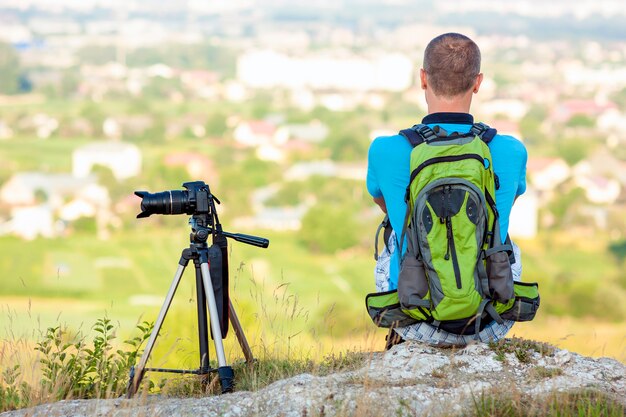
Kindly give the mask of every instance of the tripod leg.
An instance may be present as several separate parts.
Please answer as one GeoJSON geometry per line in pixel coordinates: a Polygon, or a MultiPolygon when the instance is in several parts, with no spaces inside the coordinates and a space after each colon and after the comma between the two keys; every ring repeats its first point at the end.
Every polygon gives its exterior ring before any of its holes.
{"type": "Polygon", "coordinates": [[[200,265],[198,259],[194,259],[194,264],[196,268],[196,286],[197,306],[198,328],[200,361],[200,365],[199,369],[200,375],[205,375],[209,373],[209,354],[208,339],[209,341],[207,322],[207,308],[206,293],[204,286],[200,265]]]}
{"type": "Polygon", "coordinates": [[[233,389],[233,383],[234,375],[232,367],[226,365],[226,361],[225,356],[222,337],[221,327],[218,314],[217,307],[212,285],[208,263],[208,258],[206,253],[201,253],[201,271],[209,309],[211,328],[213,335],[219,367],[218,370],[222,387],[222,393],[231,392],[233,389]]]}
{"type": "Polygon", "coordinates": [[[150,336],[138,365],[131,372],[131,379],[129,382],[127,393],[127,398],[131,398],[136,392],[143,378],[145,372],[144,370],[166,315],[180,281],[186,265],[180,263],[174,277],[165,300],[162,306],[150,336]]]}
{"type": "Polygon", "coordinates": [[[242,349],[246,361],[249,365],[254,363],[254,358],[250,347],[248,343],[242,327],[231,301],[229,299],[229,313],[231,322],[236,336],[242,349]]]}

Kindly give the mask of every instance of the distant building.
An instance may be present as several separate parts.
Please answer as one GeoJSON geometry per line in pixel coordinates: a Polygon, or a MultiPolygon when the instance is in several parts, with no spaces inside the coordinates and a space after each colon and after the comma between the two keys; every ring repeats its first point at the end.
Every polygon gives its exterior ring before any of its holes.
{"type": "Polygon", "coordinates": [[[218,95],[219,77],[218,73],[206,70],[189,70],[185,71],[182,71],[180,75],[180,79],[183,86],[196,96],[206,98],[214,98],[218,95]]]}
{"type": "Polygon", "coordinates": [[[242,121],[235,129],[233,133],[236,142],[245,146],[254,147],[271,144],[274,142],[274,136],[277,130],[275,125],[266,121],[259,120],[242,121]]]}
{"type": "Polygon", "coordinates": [[[509,227],[508,231],[513,239],[517,238],[532,239],[537,235],[538,229],[538,218],[539,200],[537,192],[531,187],[528,187],[525,193],[517,199],[512,209],[509,220],[509,227]]]}
{"type": "Polygon", "coordinates": [[[397,134],[398,134],[399,129],[387,128],[383,128],[385,127],[381,128],[378,128],[370,131],[369,135],[369,139],[372,141],[376,139],[377,137],[386,136],[393,136],[397,134]]]}
{"type": "Polygon", "coordinates": [[[571,174],[571,170],[567,163],[562,158],[553,158],[541,157],[539,158],[529,158],[527,165],[527,171],[529,179],[534,188],[540,191],[551,191],[557,186],[569,178],[571,174]]]}
{"type": "Polygon", "coordinates": [[[8,124],[1,120],[0,121],[0,140],[5,139],[9,139],[13,137],[13,131],[8,125],[8,124]]]}
{"type": "Polygon", "coordinates": [[[285,171],[283,176],[286,181],[298,181],[305,180],[315,175],[322,176],[336,176],[337,169],[336,168],[336,164],[330,160],[320,160],[314,161],[299,162],[294,164],[285,171]]]}
{"type": "Polygon", "coordinates": [[[33,131],[39,139],[48,139],[59,127],[59,123],[57,119],[44,113],[35,113],[37,114],[26,116],[18,121],[17,128],[22,131],[33,131]]]}
{"type": "Polygon", "coordinates": [[[404,91],[413,84],[414,64],[406,55],[395,53],[378,54],[367,57],[346,53],[314,53],[298,56],[285,54],[271,50],[252,50],[239,57],[237,64],[238,80],[253,88],[271,88],[280,87],[292,89],[301,89],[310,88],[314,90],[336,89],[342,91],[404,91]]]}
{"type": "Polygon", "coordinates": [[[192,179],[202,179],[213,182],[217,176],[217,171],[215,170],[213,162],[206,156],[201,154],[190,152],[175,152],[177,153],[168,154],[164,160],[165,165],[169,167],[176,166],[183,166],[185,168],[192,179]]]}
{"type": "Polygon", "coordinates": [[[308,210],[307,206],[303,204],[292,207],[265,207],[247,221],[249,225],[267,229],[284,231],[287,230],[299,230],[301,227],[301,220],[308,210]]]}
{"type": "Polygon", "coordinates": [[[279,141],[284,143],[288,140],[300,140],[305,142],[318,143],[322,142],[329,135],[329,128],[323,123],[318,120],[314,120],[307,124],[289,124],[278,128],[276,135],[279,141]]]}
{"type": "Polygon", "coordinates": [[[55,236],[57,231],[55,227],[55,223],[52,210],[47,205],[41,205],[29,207],[16,207],[11,210],[11,219],[7,222],[0,225],[0,235],[9,234],[17,236],[27,240],[32,240],[40,236],[47,238],[51,238],[55,236]]]}
{"type": "Polygon", "coordinates": [[[554,121],[561,122],[566,122],[576,115],[583,115],[593,119],[608,111],[616,109],[616,105],[611,102],[600,103],[594,100],[589,100],[578,99],[574,100],[567,100],[560,103],[555,108],[551,116],[554,121]]]}
{"type": "Polygon", "coordinates": [[[87,186],[95,183],[95,179],[91,177],[87,178],[78,178],[68,174],[53,174],[37,172],[26,172],[14,174],[0,189],[0,202],[11,207],[20,206],[32,206],[41,203],[43,199],[53,206],[58,206],[62,205],[66,198],[73,195],[79,190],[87,186]]]}
{"type": "Polygon", "coordinates": [[[498,115],[504,115],[509,120],[520,120],[525,115],[528,110],[528,104],[519,99],[498,99],[497,98],[484,102],[478,103],[477,108],[478,106],[477,112],[487,117],[492,117],[498,115]]]}
{"type": "Polygon", "coordinates": [[[76,149],[72,156],[72,160],[73,176],[80,178],[85,178],[90,174],[94,166],[99,165],[107,167],[111,170],[116,179],[121,180],[135,176],[140,174],[141,170],[142,158],[139,148],[133,144],[115,141],[102,141],[90,143],[76,149]]]}
{"type": "Polygon", "coordinates": [[[102,126],[102,130],[105,136],[112,139],[119,139],[128,136],[135,136],[143,134],[155,124],[151,116],[145,115],[134,115],[132,116],[125,116],[109,117],[105,119],[102,126]]]}
{"type": "Polygon", "coordinates": [[[573,169],[575,177],[582,176],[601,175],[615,179],[624,187],[626,187],[626,162],[616,158],[611,152],[603,148],[601,148],[589,157],[575,165],[573,169]]]}
{"type": "Polygon", "coordinates": [[[78,178],[68,174],[51,174],[35,172],[14,174],[0,189],[0,203],[10,208],[11,219],[0,226],[0,233],[7,233],[14,234],[26,239],[32,239],[38,236],[49,237],[55,236],[63,231],[64,225],[82,217],[95,217],[99,235],[103,237],[106,233],[106,225],[110,218],[110,199],[107,189],[97,184],[93,177],[83,178],[78,178]]]}
{"type": "Polygon", "coordinates": [[[522,140],[523,138],[519,127],[519,123],[513,121],[505,120],[499,119],[501,120],[493,120],[489,121],[489,126],[498,130],[498,134],[512,136],[518,139],[522,140]]]}
{"type": "Polygon", "coordinates": [[[591,175],[579,175],[575,177],[575,181],[578,186],[585,190],[586,197],[592,203],[609,205],[615,203],[620,195],[621,191],[621,187],[618,181],[614,179],[610,179],[601,175],[593,174],[591,175]]]}

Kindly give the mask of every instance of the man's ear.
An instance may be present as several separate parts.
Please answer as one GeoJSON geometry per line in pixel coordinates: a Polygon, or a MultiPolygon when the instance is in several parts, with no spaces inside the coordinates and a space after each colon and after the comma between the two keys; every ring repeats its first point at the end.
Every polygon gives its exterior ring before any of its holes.
{"type": "Polygon", "coordinates": [[[473,93],[475,94],[478,93],[481,84],[483,80],[483,73],[479,73],[476,78],[473,89],[473,93]]]}
{"type": "Polygon", "coordinates": [[[425,91],[427,87],[426,72],[423,68],[421,69],[420,70],[420,74],[421,88],[425,91]]]}

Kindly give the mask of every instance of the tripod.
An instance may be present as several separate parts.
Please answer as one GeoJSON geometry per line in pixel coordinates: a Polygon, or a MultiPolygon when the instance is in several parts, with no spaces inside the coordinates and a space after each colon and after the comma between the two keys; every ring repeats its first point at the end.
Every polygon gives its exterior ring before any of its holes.
{"type": "Polygon", "coordinates": [[[127,391],[127,398],[131,398],[137,391],[146,371],[204,375],[217,371],[220,381],[222,393],[232,392],[234,384],[234,372],[231,366],[227,366],[222,339],[227,335],[229,317],[247,363],[252,363],[254,359],[240,323],[228,295],[227,236],[240,242],[266,248],[270,244],[267,239],[249,235],[228,233],[222,230],[213,207],[210,214],[194,214],[191,219],[192,231],[190,235],[190,246],[182,251],[176,272],[138,365],[131,369],[127,391]],[[200,363],[199,369],[190,370],[155,368],[145,368],[171,303],[186,267],[191,259],[194,263],[196,280],[197,307],[200,363]],[[208,309],[212,335],[215,345],[218,367],[212,370],[209,365],[209,356],[207,318],[207,306],[208,309]],[[211,234],[213,238],[213,244],[210,248],[206,241],[211,234]]]}

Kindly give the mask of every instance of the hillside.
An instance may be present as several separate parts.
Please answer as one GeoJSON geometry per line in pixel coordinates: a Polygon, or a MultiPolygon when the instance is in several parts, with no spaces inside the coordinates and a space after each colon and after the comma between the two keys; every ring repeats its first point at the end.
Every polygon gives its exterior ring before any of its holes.
{"type": "Polygon", "coordinates": [[[123,399],[62,401],[33,408],[4,413],[1,417],[72,416],[168,416],[173,415],[214,416],[366,416],[391,415],[404,416],[491,415],[496,408],[504,415],[550,415],[560,411],[559,415],[583,415],[622,416],[626,405],[626,366],[613,359],[605,358],[593,359],[543,344],[517,339],[510,339],[496,346],[479,344],[460,349],[441,349],[410,342],[395,346],[390,351],[373,353],[358,369],[324,376],[303,374],[276,382],[256,392],[241,391],[226,395],[195,398],[168,398],[152,396],[130,400],[123,399]]]}

